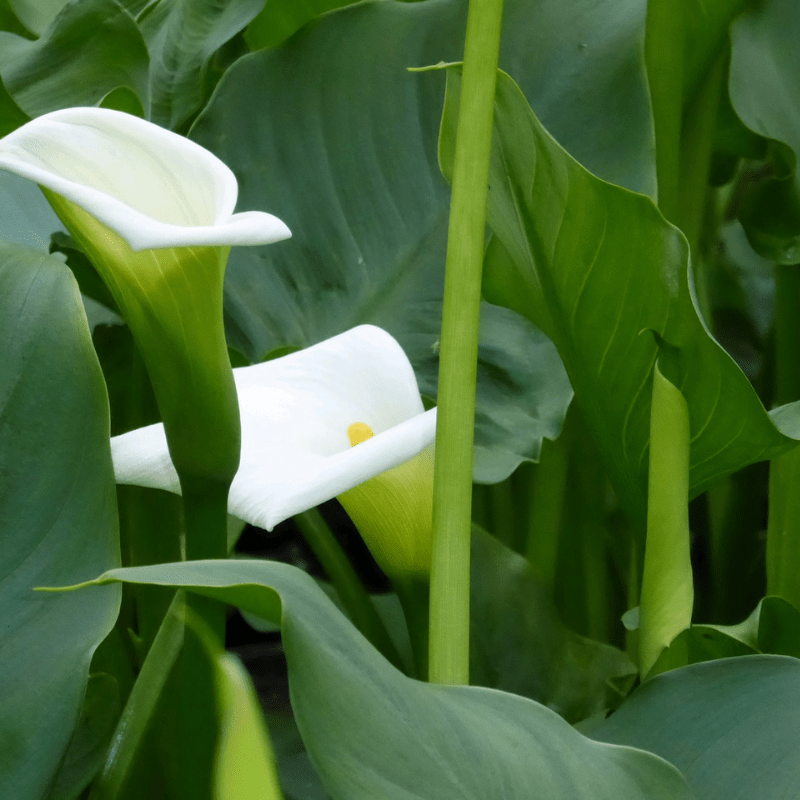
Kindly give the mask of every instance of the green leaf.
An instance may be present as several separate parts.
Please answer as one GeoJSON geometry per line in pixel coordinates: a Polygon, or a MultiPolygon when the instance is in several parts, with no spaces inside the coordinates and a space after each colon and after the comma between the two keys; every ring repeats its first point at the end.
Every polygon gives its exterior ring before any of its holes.
{"type": "Polygon", "coordinates": [[[732,51],[729,84],[731,101],[736,112],[746,126],[759,135],[785,144],[792,150],[796,159],[800,154],[800,108],[794,100],[800,96],[800,54],[795,46],[800,25],[793,0],[764,0],[755,4],[737,19],[731,28],[732,51]]]}
{"type": "Polygon", "coordinates": [[[690,544],[688,497],[689,453],[689,415],[686,402],[679,389],[662,372],[662,362],[667,375],[671,375],[675,355],[670,347],[659,343],[661,351],[653,373],[646,545],[639,612],[639,665],[643,678],[647,676],[660,654],[679,633],[690,626],[694,599],[690,544]]]}
{"type": "Polygon", "coordinates": [[[36,184],[4,170],[0,171],[0,238],[6,242],[35,248],[42,253],[48,253],[52,231],[63,231],[63,225],[53,211],[36,184]]]}
{"type": "Polygon", "coordinates": [[[316,771],[310,761],[298,729],[293,717],[274,714],[267,714],[266,716],[274,749],[276,754],[281,785],[286,793],[287,800],[329,800],[329,796],[325,790],[316,771]]]}
{"type": "Polygon", "coordinates": [[[32,117],[67,107],[97,105],[108,92],[120,86],[131,88],[146,104],[148,56],[143,38],[134,21],[114,0],[80,0],[67,4],[37,40],[31,41],[7,32],[0,32],[0,73],[9,93],[24,112],[32,117]]]}
{"type": "Polygon", "coordinates": [[[650,800],[692,798],[679,774],[648,753],[593,744],[550,710],[519,696],[473,687],[449,687],[413,681],[394,669],[355,630],[306,573],[287,565],[265,561],[205,561],[116,570],[99,579],[144,582],[185,587],[281,623],[284,648],[289,666],[292,708],[311,757],[334,800],[365,800],[421,797],[432,800],[530,799],[532,785],[548,800],[650,800]]]}
{"type": "Polygon", "coordinates": [[[42,34],[61,10],[68,4],[70,0],[8,0],[9,7],[21,23],[29,30],[38,36],[42,34]]]}
{"type": "Polygon", "coordinates": [[[800,659],[800,612],[782,597],[769,596],[762,599],[752,613],[741,623],[729,626],[711,625],[694,625],[682,632],[660,656],[653,670],[653,674],[695,663],[730,657],[760,653],[793,656],[800,659]]]}
{"type": "Polygon", "coordinates": [[[55,785],[47,800],[74,800],[89,784],[99,769],[121,710],[118,683],[112,676],[104,673],[90,674],[79,721],[63,763],[58,773],[55,785]]]}
{"type": "Polygon", "coordinates": [[[0,81],[0,138],[6,135],[27,122],[30,118],[22,111],[9,94],[1,79],[0,81]]]}
{"type": "Polygon", "coordinates": [[[151,121],[171,129],[177,128],[199,109],[205,100],[204,81],[210,60],[216,51],[249,23],[263,7],[265,0],[163,0],[145,17],[140,25],[150,53],[151,121]]]}
{"type": "Polygon", "coordinates": [[[72,237],[65,233],[58,231],[51,235],[50,242],[51,252],[57,252],[66,256],[66,262],[75,277],[82,295],[89,297],[108,308],[117,311],[117,306],[109,290],[88,258],[72,237]]]}
{"type": "Polygon", "coordinates": [[[560,622],[555,606],[528,560],[509,549],[477,526],[473,526],[472,544],[471,609],[471,647],[470,676],[472,684],[499,689],[532,698],[574,723],[616,706],[622,698],[622,689],[633,682],[636,670],[626,655],[612,646],[585,638],[571,631],[560,622]]]}
{"type": "Polygon", "coordinates": [[[592,733],[593,737],[606,742],[643,748],[663,757],[681,770],[698,796],[704,800],[783,800],[794,795],[800,782],[800,761],[797,757],[797,720],[800,713],[800,660],[778,656],[750,656],[702,663],[655,677],[636,690],[620,709],[592,733]]]}
{"type": "MultiPolygon", "coordinates": [[[[688,271],[688,247],[682,234],[664,220],[651,200],[595,178],[573,159],[547,133],[512,80],[505,73],[498,76],[488,218],[498,244],[488,249],[483,290],[490,301],[507,303],[541,326],[556,343],[585,418],[607,463],[623,505],[636,517],[644,516],[649,433],[651,376],[657,348],[652,335],[639,335],[644,328],[654,331],[680,351],[680,389],[689,407],[691,442],[690,492],[695,496],[722,475],[787,449],[794,442],[778,431],[743,373],[706,330],[695,309],[688,271]]],[[[447,173],[452,159],[449,134],[455,123],[457,76],[453,68],[443,120],[441,161],[447,173]]]]}
{"type": "Polygon", "coordinates": [[[252,681],[239,660],[233,655],[221,653],[216,658],[216,683],[221,723],[215,769],[216,799],[221,800],[279,800],[283,797],[278,780],[275,760],[264,719],[252,681]]]}
{"type": "Polygon", "coordinates": [[[704,0],[649,0],[645,48],[656,135],[659,189],[659,206],[673,223],[680,216],[679,205],[681,157],[688,154],[680,150],[687,145],[683,140],[692,120],[685,119],[684,113],[708,76],[714,61],[727,44],[727,31],[731,21],[747,4],[747,0],[715,0],[709,3],[704,0]]]}
{"type": "MultiPolygon", "coordinates": [[[[192,129],[192,137],[232,166],[239,182],[241,207],[271,210],[289,224],[294,238],[270,249],[232,252],[226,276],[227,331],[232,345],[256,362],[278,347],[305,347],[365,321],[380,325],[396,337],[411,358],[424,394],[435,396],[445,246],[449,193],[434,161],[444,79],[436,73],[409,73],[406,68],[461,58],[466,10],[465,0],[413,3],[389,1],[357,4],[320,18],[317,24],[280,47],[241,58],[224,76],[211,102],[192,129]]],[[[500,62],[519,80],[551,127],[559,132],[569,149],[605,178],[653,193],[652,131],[640,50],[644,5],[640,0],[564,3],[553,0],[532,5],[524,0],[507,0],[500,62]]],[[[479,371],[476,479],[490,483],[506,477],[523,460],[537,458],[542,436],[557,435],[571,394],[552,348],[539,332],[509,313],[484,304],[479,371]]]]}
{"type": "Polygon", "coordinates": [[[82,707],[92,652],[113,626],[119,603],[120,591],[111,587],[72,596],[34,593],[34,587],[78,581],[119,563],[114,481],[110,454],[108,407],[105,389],[74,280],[61,261],[21,246],[0,245],[0,339],[3,343],[3,357],[0,361],[0,590],[0,617],[3,621],[0,642],[0,682],[3,698],[0,708],[0,782],[4,794],[17,800],[39,800],[49,787],[66,752],[82,707]]]}
{"type": "Polygon", "coordinates": [[[21,22],[8,0],[0,0],[0,30],[4,31],[8,31],[27,38],[34,38],[34,34],[21,22]]]}
{"type": "Polygon", "coordinates": [[[776,176],[753,188],[746,197],[740,216],[753,247],[762,255],[782,264],[794,264],[800,260],[800,181],[796,169],[800,148],[800,57],[795,46],[800,30],[796,6],[791,0],[765,0],[754,5],[734,23],[731,29],[732,51],[729,84],[731,102],[737,114],[749,129],[779,145],[772,153],[776,176]]]}
{"type": "Polygon", "coordinates": [[[352,4],[358,0],[267,0],[263,9],[253,20],[245,31],[245,40],[252,51],[274,46],[282,42],[314,18],[326,12],[352,4]]]}

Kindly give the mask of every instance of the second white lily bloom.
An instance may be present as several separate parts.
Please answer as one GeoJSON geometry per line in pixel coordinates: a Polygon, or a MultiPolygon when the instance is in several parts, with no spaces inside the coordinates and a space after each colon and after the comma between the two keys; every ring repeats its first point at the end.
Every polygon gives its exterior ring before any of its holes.
{"type": "MultiPolygon", "coordinates": [[[[431,447],[435,438],[436,409],[425,413],[413,369],[400,345],[388,333],[374,326],[363,325],[296,353],[269,362],[234,370],[242,427],[241,462],[229,493],[229,513],[267,530],[291,516],[341,494],[422,454],[421,473],[430,474],[431,447]]],[[[179,480],[170,459],[163,427],[160,423],[112,438],[112,453],[117,481],[180,492],[179,480]]],[[[361,530],[375,553],[367,531],[361,530]]],[[[422,498],[427,507],[431,498],[422,498]]],[[[418,504],[420,498],[408,498],[418,504]]]]}

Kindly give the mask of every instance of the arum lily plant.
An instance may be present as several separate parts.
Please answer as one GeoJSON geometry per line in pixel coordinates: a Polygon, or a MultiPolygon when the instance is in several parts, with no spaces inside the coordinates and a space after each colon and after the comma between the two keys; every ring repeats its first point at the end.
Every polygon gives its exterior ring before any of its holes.
{"type": "MultiPolygon", "coordinates": [[[[350,514],[381,567],[397,583],[414,576],[426,579],[430,568],[433,446],[437,410],[424,411],[413,368],[395,338],[376,326],[362,325],[301,351],[265,363],[233,370],[241,417],[242,441],[240,466],[229,491],[229,513],[269,531],[280,522],[337,495],[350,514]]],[[[117,481],[179,492],[182,488],[170,455],[164,425],[156,424],[112,438],[112,453],[117,481]]]]}
{"type": "Polygon", "coordinates": [[[222,555],[225,497],[239,460],[239,417],[223,327],[222,292],[225,265],[231,245],[269,244],[291,235],[278,218],[263,212],[234,213],[238,189],[234,174],[219,159],[195,143],[128,114],[99,108],[70,108],[42,115],[0,140],[0,167],[38,183],[65,226],[85,251],[108,286],[141,351],[153,383],[169,446],[186,497],[187,549],[190,556],[222,555]]]}

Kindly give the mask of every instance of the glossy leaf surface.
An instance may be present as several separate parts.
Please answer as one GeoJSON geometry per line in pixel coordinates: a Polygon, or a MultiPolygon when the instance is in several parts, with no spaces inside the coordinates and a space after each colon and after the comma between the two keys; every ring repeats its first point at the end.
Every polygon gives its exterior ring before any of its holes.
{"type": "Polygon", "coordinates": [[[113,89],[123,86],[133,90],[143,102],[147,102],[148,53],[142,36],[131,16],[112,0],[82,0],[67,5],[34,42],[8,32],[0,32],[0,74],[8,92],[21,109],[32,117],[67,107],[96,105],[113,89]]]}
{"type": "Polygon", "coordinates": [[[500,689],[537,700],[573,723],[602,712],[621,702],[625,688],[632,683],[637,670],[624,653],[610,645],[588,639],[568,629],[560,620],[554,604],[528,560],[506,547],[495,538],[474,525],[472,541],[471,614],[471,645],[470,678],[472,684],[500,689]]]}
{"type": "MultiPolygon", "coordinates": [[[[365,321],[384,327],[401,343],[415,367],[424,394],[435,395],[444,259],[449,193],[435,160],[444,83],[440,73],[408,73],[407,68],[461,58],[467,4],[461,0],[408,3],[389,1],[356,4],[327,15],[285,45],[240,59],[224,76],[210,104],[192,129],[191,136],[229,164],[239,179],[241,208],[270,208],[292,228],[293,239],[272,250],[232,254],[225,283],[229,341],[253,362],[282,347],[305,347],[365,321]]],[[[640,50],[644,2],[579,2],[580,10],[552,0],[532,6],[523,0],[508,0],[505,9],[501,64],[516,76],[548,124],[561,135],[568,149],[601,175],[641,191],[653,192],[652,133],[640,50]]],[[[557,434],[570,396],[553,350],[540,334],[512,314],[484,305],[479,368],[476,479],[493,482],[507,476],[522,459],[537,458],[541,437],[557,434]]]]}
{"type": "MultiPolygon", "coordinates": [[[[490,301],[507,303],[541,326],[556,343],[587,421],[607,463],[623,504],[637,517],[644,512],[650,416],[651,376],[657,348],[652,335],[640,335],[645,328],[656,332],[679,351],[681,378],[678,386],[690,407],[690,492],[694,496],[724,474],[776,453],[792,444],[775,426],[743,373],[706,330],[695,309],[688,271],[688,248],[682,234],[664,220],[651,200],[595,178],[558,146],[533,113],[519,89],[507,75],[498,75],[488,216],[498,244],[488,250],[483,289],[490,301]]],[[[458,74],[450,69],[451,87],[442,122],[441,159],[446,175],[451,168],[458,74]]]]}
{"type": "Polygon", "coordinates": [[[7,796],[20,800],[39,800],[49,787],[69,744],[83,702],[92,652],[110,630],[116,618],[120,591],[112,586],[74,596],[33,593],[34,587],[81,580],[119,563],[115,496],[109,444],[108,408],[105,389],[74,280],[61,261],[23,247],[0,245],[0,337],[4,350],[0,365],[0,610],[4,633],[0,649],[0,682],[3,698],[0,708],[0,785],[7,796]]]}
{"type": "Polygon", "coordinates": [[[774,153],[778,175],[753,188],[741,212],[741,218],[752,244],[759,253],[781,264],[794,264],[800,261],[800,188],[796,166],[800,151],[800,55],[796,47],[800,26],[796,5],[790,0],[767,0],[754,5],[735,22],[731,29],[732,52],[729,82],[730,98],[735,111],[748,128],[763,137],[779,142],[781,148],[788,151],[788,165],[784,164],[787,153],[774,153]]]}
{"type": "Polygon", "coordinates": [[[665,758],[682,771],[698,796],[706,800],[782,800],[793,795],[800,784],[800,765],[798,738],[798,717],[800,713],[800,660],[781,656],[753,656],[719,660],[692,666],[655,677],[637,690],[616,713],[592,733],[593,737],[604,741],[644,748],[665,758]]]}
{"type": "Polygon", "coordinates": [[[264,5],[264,0],[162,0],[142,18],[141,27],[150,53],[151,121],[173,130],[200,108],[204,101],[209,63],[217,50],[250,22],[264,5]]]}
{"type": "Polygon", "coordinates": [[[281,623],[284,647],[289,665],[292,706],[311,757],[334,800],[423,797],[427,800],[529,798],[532,786],[550,800],[603,800],[687,800],[693,797],[678,773],[646,752],[596,746],[552,712],[531,701],[509,694],[472,687],[446,687],[413,681],[391,667],[352,627],[308,575],[288,565],[265,561],[205,561],[116,570],[105,578],[184,586],[281,623]]]}

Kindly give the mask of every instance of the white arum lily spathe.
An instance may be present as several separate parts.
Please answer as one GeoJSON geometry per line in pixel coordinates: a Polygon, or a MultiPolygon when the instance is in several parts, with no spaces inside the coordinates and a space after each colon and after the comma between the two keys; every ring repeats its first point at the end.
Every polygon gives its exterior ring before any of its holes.
{"type": "Polygon", "coordinates": [[[239,188],[231,170],[213,154],[186,138],[126,113],[101,108],[68,108],[40,116],[0,140],[0,167],[33,181],[77,205],[124,239],[134,252],[149,249],[191,246],[268,244],[291,236],[285,223],[268,213],[253,211],[233,214],[239,188]]]}
{"type": "MultiPolygon", "coordinates": [[[[229,491],[228,513],[268,530],[289,517],[339,495],[383,569],[390,575],[427,572],[430,556],[430,507],[432,495],[432,447],[435,435],[435,409],[424,411],[414,372],[401,346],[386,332],[374,326],[362,325],[304,350],[262,364],[233,370],[241,417],[242,439],[240,466],[229,491]],[[381,475],[371,492],[369,480],[381,475]],[[363,483],[358,493],[348,492],[363,483]]],[[[180,485],[169,456],[163,425],[154,425],[112,438],[112,453],[117,481],[180,492],[180,485]]]]}
{"type": "MultiPolygon", "coordinates": [[[[54,210],[106,283],[144,358],[166,428],[173,460],[181,476],[184,494],[197,509],[214,494],[217,511],[224,511],[224,497],[239,462],[239,419],[223,324],[223,280],[230,246],[272,243],[291,235],[281,220],[260,210],[233,214],[238,194],[237,180],[229,168],[211,153],[186,138],[126,113],[97,108],[68,108],[38,117],[0,140],[0,167],[39,184],[54,210]]],[[[208,519],[204,511],[197,518],[208,519]]]]}

